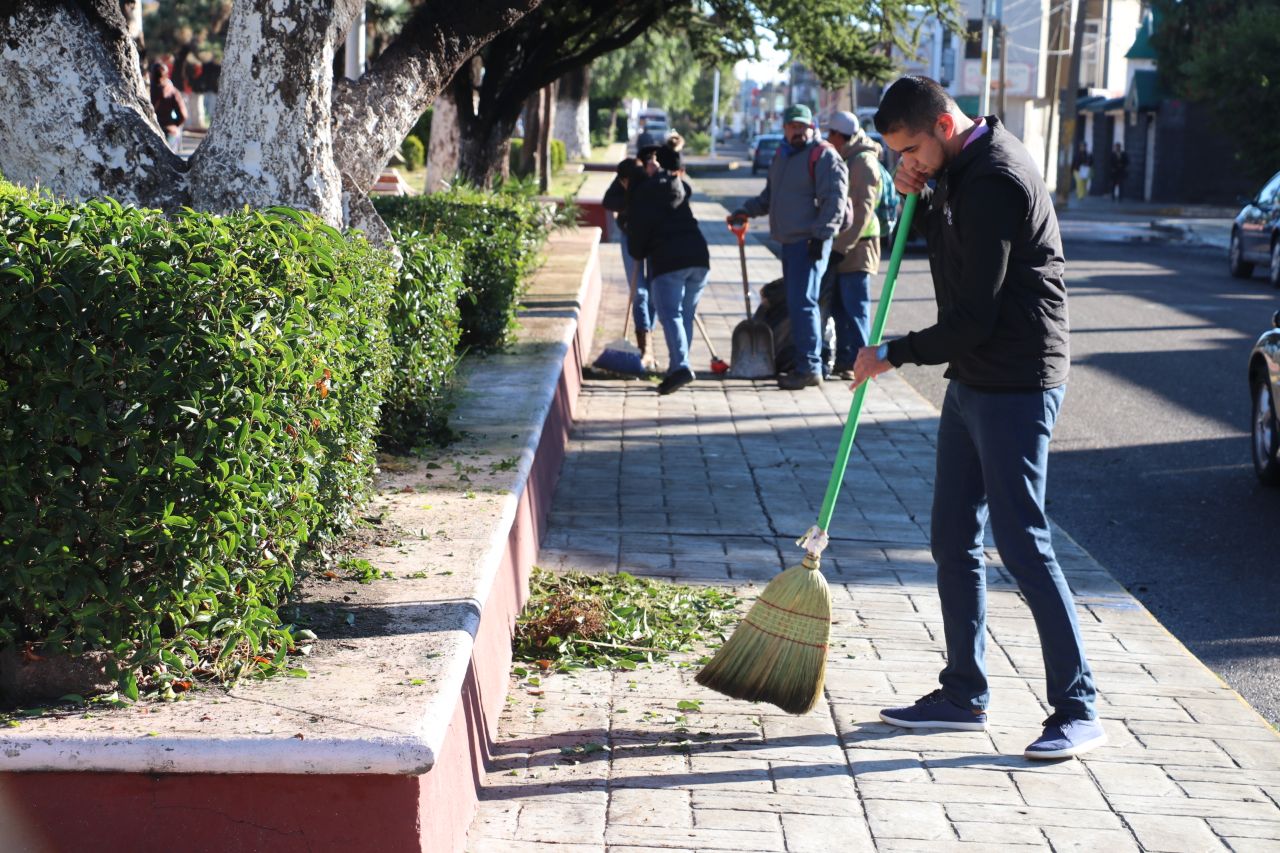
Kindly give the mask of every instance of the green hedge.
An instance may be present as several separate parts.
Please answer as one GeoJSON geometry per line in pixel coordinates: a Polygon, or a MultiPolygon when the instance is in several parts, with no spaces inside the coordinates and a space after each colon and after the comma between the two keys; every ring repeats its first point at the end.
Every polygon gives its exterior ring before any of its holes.
{"type": "Polygon", "coordinates": [[[425,442],[439,442],[448,436],[447,418],[451,408],[451,382],[458,361],[457,350],[461,335],[459,300],[466,291],[462,281],[464,249],[443,235],[414,232],[397,225],[393,234],[403,260],[388,319],[395,358],[392,371],[394,378],[383,407],[380,444],[390,449],[409,449],[425,442]]]}
{"type": "MultiPolygon", "coordinates": [[[[511,175],[521,176],[525,173],[521,168],[521,159],[524,140],[520,138],[512,138],[510,142],[510,148],[508,158],[508,169],[511,175]]],[[[557,139],[552,139],[550,148],[551,170],[552,174],[557,174],[563,170],[567,162],[567,150],[564,143],[557,139]]]]}
{"type": "Polygon", "coordinates": [[[425,162],[425,148],[422,140],[415,136],[409,135],[404,140],[401,147],[401,152],[408,170],[413,171],[421,169],[425,162]]]}
{"type": "Polygon", "coordinates": [[[457,185],[447,191],[416,197],[375,197],[374,206],[395,233],[418,232],[437,235],[462,248],[464,259],[462,278],[467,292],[460,302],[462,332],[459,346],[466,349],[493,350],[505,345],[514,329],[519,300],[528,277],[538,262],[538,254],[550,227],[552,213],[535,199],[523,193],[488,192],[457,185]]]}
{"type": "Polygon", "coordinates": [[[370,486],[379,406],[389,379],[391,353],[386,322],[395,277],[387,256],[300,213],[282,209],[224,217],[188,212],[174,218],[105,201],[64,204],[8,189],[0,193],[0,645],[36,641],[68,650],[104,649],[113,653],[125,693],[136,694],[139,674],[165,682],[191,670],[233,677],[243,669],[282,670],[292,637],[275,612],[305,544],[343,526],[370,486]]]}

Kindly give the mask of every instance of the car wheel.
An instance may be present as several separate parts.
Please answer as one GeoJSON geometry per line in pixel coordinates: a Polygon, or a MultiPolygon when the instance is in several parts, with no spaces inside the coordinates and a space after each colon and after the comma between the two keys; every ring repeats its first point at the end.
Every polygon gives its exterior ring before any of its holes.
{"type": "Polygon", "coordinates": [[[1233,230],[1231,236],[1228,256],[1230,273],[1233,277],[1242,278],[1249,278],[1254,273],[1254,264],[1243,260],[1243,250],[1242,241],[1238,230],[1233,230]]]}
{"type": "Polygon", "coordinates": [[[1270,254],[1270,260],[1268,272],[1268,279],[1272,286],[1280,289],[1280,239],[1273,239],[1270,254]]]}
{"type": "Polygon", "coordinates": [[[1260,481],[1267,485],[1280,485],[1280,463],[1277,459],[1277,443],[1280,439],[1280,427],[1277,423],[1273,398],[1268,380],[1264,377],[1255,381],[1253,387],[1252,454],[1255,471],[1260,481]]]}

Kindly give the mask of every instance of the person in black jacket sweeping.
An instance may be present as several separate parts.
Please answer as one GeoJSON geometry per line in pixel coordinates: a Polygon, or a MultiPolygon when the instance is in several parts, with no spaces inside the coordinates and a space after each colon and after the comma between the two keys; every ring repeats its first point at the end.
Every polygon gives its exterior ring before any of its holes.
{"type": "Polygon", "coordinates": [[[689,349],[696,309],[709,275],[709,253],[706,241],[690,208],[691,187],[679,176],[683,166],[680,154],[668,146],[658,149],[653,174],[636,188],[628,212],[628,248],[633,258],[645,261],[652,275],[650,287],[669,352],[669,369],[658,387],[658,394],[669,394],[696,379],[689,362],[689,349]]]}
{"type": "Polygon", "coordinates": [[[985,664],[985,568],[982,530],[989,519],[999,553],[1031,609],[1041,642],[1051,714],[1042,733],[1024,752],[1028,758],[1051,759],[1078,755],[1107,741],[1095,710],[1096,689],[1084,648],[1071,594],[1055,556],[1044,506],[1049,441],[1065,392],[1069,363],[1065,260],[1051,197],[1026,149],[993,115],[971,122],[936,81],[914,76],[901,78],[886,91],[874,120],[888,145],[903,156],[894,181],[901,193],[920,193],[915,224],[927,241],[938,312],[936,324],[877,347],[862,347],[855,362],[854,386],[901,364],[946,364],[949,383],[939,421],[931,535],[947,651],[940,688],[907,707],[882,710],[883,721],[909,728],[986,729],[989,695],[985,664]]]}

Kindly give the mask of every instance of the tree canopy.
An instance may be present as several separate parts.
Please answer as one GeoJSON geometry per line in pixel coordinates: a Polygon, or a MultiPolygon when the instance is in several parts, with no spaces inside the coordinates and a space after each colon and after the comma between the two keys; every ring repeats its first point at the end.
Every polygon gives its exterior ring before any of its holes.
{"type": "Polygon", "coordinates": [[[1227,128],[1238,147],[1237,157],[1244,172],[1260,180],[1271,175],[1275,169],[1274,142],[1280,135],[1280,10],[1273,3],[1232,0],[1153,0],[1157,23],[1152,40],[1162,81],[1174,94],[1209,105],[1223,128],[1227,128]]]}
{"type": "MultiPolygon", "coordinates": [[[[794,54],[826,84],[846,84],[849,79],[884,80],[894,73],[889,46],[911,52],[921,22],[932,13],[956,24],[954,0],[636,0],[623,4],[601,0],[548,0],[490,43],[478,54],[483,74],[473,68],[455,78],[451,94],[457,104],[464,148],[461,166],[464,177],[486,184],[505,157],[503,148],[528,97],[571,71],[636,42],[642,35],[652,32],[660,47],[665,36],[676,40],[679,47],[671,52],[681,76],[692,66],[708,69],[725,66],[740,59],[759,59],[759,33],[772,31],[779,49],[794,54]]],[[[642,72],[651,77],[660,73],[664,65],[656,60],[642,72]]],[[[668,85],[659,78],[652,85],[668,85]]]]}

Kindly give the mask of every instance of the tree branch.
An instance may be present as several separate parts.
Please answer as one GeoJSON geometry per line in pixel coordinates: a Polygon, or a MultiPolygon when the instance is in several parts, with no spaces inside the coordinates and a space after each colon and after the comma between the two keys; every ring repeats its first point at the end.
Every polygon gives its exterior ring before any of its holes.
{"type": "Polygon", "coordinates": [[[342,81],[335,88],[333,107],[333,140],[335,161],[354,186],[345,186],[346,192],[367,192],[384,165],[420,115],[445,86],[462,63],[541,2],[537,0],[474,0],[470,2],[445,2],[441,0],[421,5],[398,38],[377,58],[357,82],[342,81]]]}

